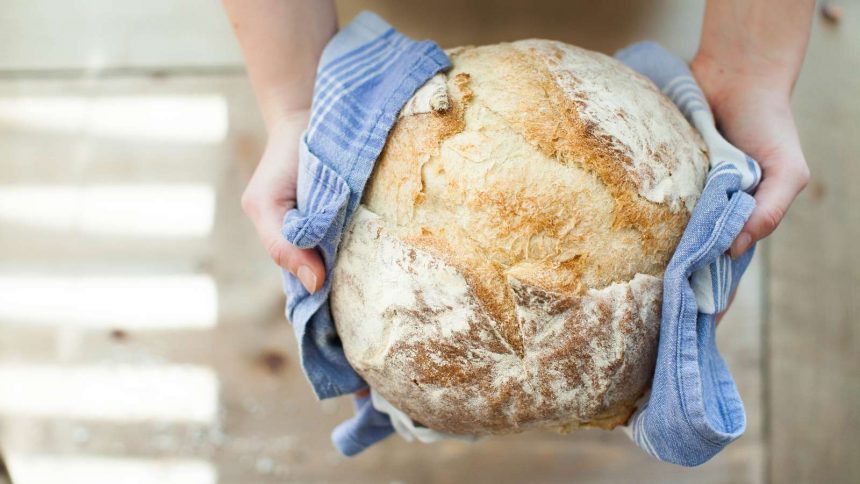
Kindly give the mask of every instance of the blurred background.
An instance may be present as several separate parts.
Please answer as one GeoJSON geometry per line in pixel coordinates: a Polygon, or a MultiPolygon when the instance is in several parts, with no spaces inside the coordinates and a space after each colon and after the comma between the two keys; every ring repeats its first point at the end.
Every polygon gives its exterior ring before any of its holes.
{"type": "MultiPolygon", "coordinates": [[[[583,431],[567,436],[536,432],[469,443],[408,444],[395,435],[352,460],[340,456],[329,443],[330,429],[353,413],[349,396],[317,403],[300,370],[295,341],[284,315],[279,272],[269,261],[239,207],[239,196],[262,151],[265,134],[232,32],[216,0],[0,0],[0,445],[13,483],[150,483],[341,482],[439,483],[452,482],[684,482],[705,483],[860,482],[860,253],[855,246],[860,237],[860,135],[860,5],[855,1],[838,2],[842,15],[835,20],[816,13],[807,60],[795,93],[794,107],[813,179],[777,232],[759,250],[732,309],[719,328],[719,342],[745,401],[749,419],[747,434],[714,459],[695,470],[676,467],[647,458],[620,432],[583,431]]],[[[411,37],[436,39],[443,47],[536,37],[553,38],[608,53],[639,39],[653,38],[688,59],[696,49],[704,1],[455,1],[339,0],[339,21],[346,24],[361,8],[374,10],[411,37]]]]}

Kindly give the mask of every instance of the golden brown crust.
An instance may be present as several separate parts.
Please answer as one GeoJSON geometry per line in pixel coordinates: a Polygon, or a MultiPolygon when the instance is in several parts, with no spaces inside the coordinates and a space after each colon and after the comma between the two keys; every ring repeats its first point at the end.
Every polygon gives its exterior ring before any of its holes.
{"type": "MultiPolygon", "coordinates": [[[[530,66],[541,78],[540,87],[546,94],[546,99],[524,98],[523,102],[535,105],[525,105],[521,111],[530,114],[525,118],[512,117],[508,120],[525,138],[548,156],[562,163],[580,162],[583,167],[596,174],[611,193],[616,203],[614,228],[632,227],[640,233],[645,254],[653,257],[656,265],[665,266],[681,235],[674,227],[685,227],[690,214],[685,211],[674,212],[668,205],[653,203],[638,195],[639,183],[637,177],[653,177],[653,173],[632,172],[624,167],[631,164],[629,156],[616,148],[614,143],[591,122],[581,119],[577,106],[583,102],[566,96],[561,88],[547,71],[544,63],[555,64],[561,63],[562,55],[559,46],[551,45],[552,57],[548,58],[515,51],[509,55],[517,58],[515,62],[530,66]],[[537,104],[552,106],[552,110],[540,109],[537,104]],[[551,125],[555,128],[549,130],[545,127],[551,125]]],[[[679,162],[665,145],[659,145],[654,152],[653,163],[667,166],[671,171],[679,162]]],[[[659,99],[666,104],[670,102],[660,94],[659,99]]],[[[625,113],[621,111],[617,116],[624,117],[625,113]]],[[[526,49],[533,54],[535,49],[526,49]]]]}
{"type": "Polygon", "coordinates": [[[457,433],[503,433],[537,426],[610,428],[626,421],[649,382],[659,321],[660,278],[687,221],[689,205],[703,185],[706,164],[701,141],[673,106],[646,81],[612,61],[572,47],[546,40],[453,50],[448,82],[449,102],[447,111],[403,116],[393,128],[363,198],[362,223],[353,226],[343,244],[333,283],[332,311],[351,364],[391,403],[430,428],[457,433]],[[576,77],[581,74],[607,76],[598,87],[576,77]],[[654,123],[642,123],[645,106],[654,123]]]}
{"type": "Polygon", "coordinates": [[[638,397],[646,390],[654,364],[660,309],[660,279],[638,274],[632,281],[579,295],[556,294],[511,279],[516,318],[522,328],[523,354],[515,354],[461,272],[445,260],[405,242],[383,228],[378,217],[361,207],[345,238],[342,257],[333,274],[332,313],[351,364],[386,400],[424,425],[440,431],[462,434],[502,434],[540,427],[554,427],[562,431],[583,427],[611,428],[627,420],[638,397]],[[379,280],[387,281],[387,287],[373,283],[379,280]]]}

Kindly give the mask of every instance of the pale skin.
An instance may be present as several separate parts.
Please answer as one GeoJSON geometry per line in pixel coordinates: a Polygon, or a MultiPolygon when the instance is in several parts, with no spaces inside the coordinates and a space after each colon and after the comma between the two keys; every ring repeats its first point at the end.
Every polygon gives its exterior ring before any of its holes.
{"type": "MultiPolygon", "coordinates": [[[[729,251],[732,258],[742,254],[754,243],[771,234],[779,224],[792,202],[809,181],[810,173],[802,151],[790,104],[790,98],[804,58],[815,0],[708,0],[706,8],[699,48],[690,66],[709,101],[720,129],[728,140],[757,160],[763,169],[762,181],[755,195],[756,208],[729,251]]],[[[268,134],[266,149],[242,197],[242,207],[254,224],[263,246],[276,264],[296,275],[309,292],[315,292],[324,284],[325,268],[315,249],[299,249],[282,238],[280,230],[285,213],[296,205],[296,181],[299,136],[307,124],[312,96],[315,71],[323,48],[338,29],[332,0],[222,0],[238,39],[268,134]]]]}

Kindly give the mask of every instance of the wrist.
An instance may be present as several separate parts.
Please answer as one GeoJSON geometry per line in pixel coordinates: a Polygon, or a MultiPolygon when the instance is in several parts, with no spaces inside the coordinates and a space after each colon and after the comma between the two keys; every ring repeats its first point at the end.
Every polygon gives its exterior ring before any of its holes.
{"type": "Polygon", "coordinates": [[[757,104],[771,106],[775,108],[789,107],[793,82],[793,77],[785,72],[776,69],[769,71],[760,67],[750,65],[741,60],[729,61],[725,59],[718,59],[700,51],[690,63],[690,69],[712,107],[730,104],[739,97],[757,104]]]}
{"type": "Polygon", "coordinates": [[[311,106],[312,88],[307,88],[303,86],[286,85],[274,88],[258,94],[258,102],[266,125],[267,131],[271,132],[283,125],[303,116],[307,117],[311,106]]]}
{"type": "Polygon", "coordinates": [[[290,108],[280,105],[276,105],[270,109],[266,109],[266,128],[269,139],[288,133],[299,133],[307,127],[310,115],[310,107],[298,108],[290,108]]]}

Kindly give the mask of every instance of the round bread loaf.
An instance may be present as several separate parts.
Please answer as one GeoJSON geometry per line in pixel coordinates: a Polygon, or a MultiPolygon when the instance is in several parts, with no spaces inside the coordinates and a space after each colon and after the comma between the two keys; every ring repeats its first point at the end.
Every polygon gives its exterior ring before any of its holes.
{"type": "Polygon", "coordinates": [[[648,388],[655,363],[661,308],[662,275],[701,191],[708,165],[704,142],[673,104],[647,79],[605,55],[553,41],[529,40],[449,50],[453,66],[442,78],[442,100],[435,96],[430,113],[402,114],[388,138],[359,208],[340,246],[331,295],[331,312],[349,362],[381,396],[421,425],[448,433],[486,435],[549,426],[564,432],[579,427],[609,428],[625,423],[648,388]]]}

